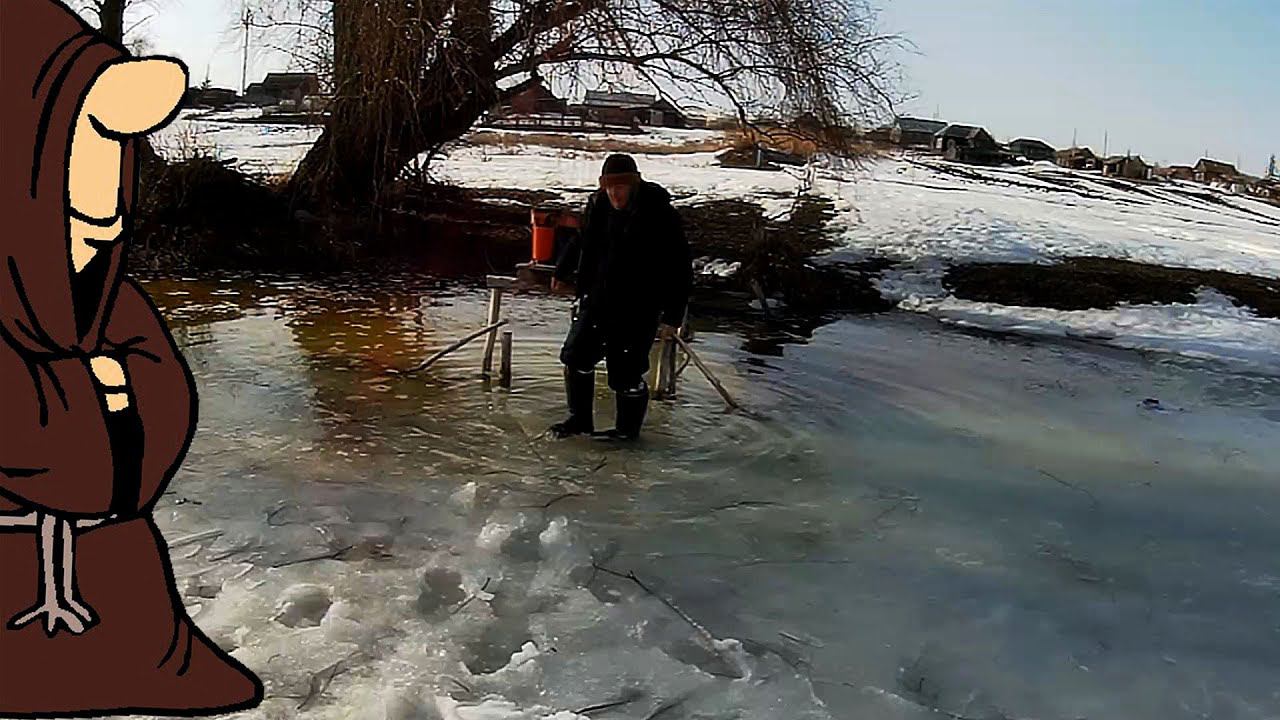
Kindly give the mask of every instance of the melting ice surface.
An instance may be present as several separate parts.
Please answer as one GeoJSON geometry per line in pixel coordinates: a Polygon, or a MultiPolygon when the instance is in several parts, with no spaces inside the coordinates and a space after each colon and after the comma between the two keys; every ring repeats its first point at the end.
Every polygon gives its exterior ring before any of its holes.
{"type": "MultiPolygon", "coordinates": [[[[704,331],[696,347],[751,414],[724,414],[715,393],[689,367],[676,402],[655,404],[640,446],[614,449],[538,437],[562,412],[556,349],[568,321],[566,307],[546,298],[518,297],[508,306],[516,337],[515,390],[486,389],[477,376],[481,347],[470,346],[418,377],[392,374],[481,324],[485,299],[477,292],[395,281],[367,284],[222,280],[150,282],[198,379],[201,425],[187,460],[157,511],[184,597],[200,626],[265,679],[269,699],[242,717],[494,720],[609,718],[1152,718],[1275,718],[1280,709],[1280,379],[1064,342],[1047,344],[956,331],[908,314],[848,319],[820,329],[810,343],[748,354],[742,337],[704,331]]],[[[602,381],[597,412],[602,425],[613,410],[602,381]]]]}

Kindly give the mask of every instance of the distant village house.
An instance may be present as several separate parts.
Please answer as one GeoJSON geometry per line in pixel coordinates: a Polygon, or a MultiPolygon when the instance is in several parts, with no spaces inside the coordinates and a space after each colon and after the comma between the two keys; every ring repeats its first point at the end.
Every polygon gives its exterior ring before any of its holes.
{"type": "Polygon", "coordinates": [[[1056,161],[1059,166],[1076,170],[1097,170],[1099,166],[1098,158],[1089,147],[1074,147],[1067,149],[1061,150],[1056,153],[1056,161]]]}
{"type": "Polygon", "coordinates": [[[1274,177],[1263,178],[1255,187],[1254,195],[1265,200],[1280,204],[1280,178],[1274,177]]]}
{"type": "Polygon", "coordinates": [[[313,73],[269,73],[263,81],[249,85],[245,92],[245,100],[260,105],[271,105],[283,103],[291,103],[300,104],[305,97],[318,95],[320,87],[317,75],[313,73]]]}
{"type": "Polygon", "coordinates": [[[1021,156],[1032,162],[1041,161],[1055,161],[1056,149],[1041,140],[1030,138],[1019,138],[1008,143],[1008,149],[1015,156],[1021,156]]]}
{"type": "Polygon", "coordinates": [[[1228,187],[1231,192],[1240,193],[1257,196],[1262,196],[1261,190],[1263,178],[1242,173],[1228,181],[1228,187]]]}
{"type": "Polygon", "coordinates": [[[570,111],[576,112],[584,117],[601,123],[613,125],[640,125],[682,128],[687,127],[688,123],[681,111],[665,99],[657,96],[632,93],[612,93],[597,91],[587,91],[583,104],[570,107],[570,111]]]}
{"type": "Polygon", "coordinates": [[[1154,168],[1152,172],[1153,176],[1171,180],[1193,181],[1195,178],[1195,170],[1190,166],[1175,165],[1166,167],[1154,168]]]}
{"type": "Polygon", "coordinates": [[[1194,166],[1194,181],[1208,184],[1229,182],[1240,174],[1233,164],[1203,158],[1194,166]]]}
{"type": "Polygon", "coordinates": [[[1151,166],[1137,156],[1113,156],[1104,160],[1102,164],[1103,176],[1116,177],[1138,180],[1146,180],[1151,178],[1151,166]]]}
{"type": "Polygon", "coordinates": [[[993,137],[983,128],[974,126],[951,124],[936,133],[934,149],[943,155],[946,159],[960,162],[984,164],[996,163],[1003,159],[1003,153],[993,137]]]}
{"type": "Polygon", "coordinates": [[[238,102],[241,98],[236,91],[230,89],[213,87],[191,87],[184,92],[183,107],[221,108],[238,102]]]}
{"type": "Polygon", "coordinates": [[[532,77],[508,89],[510,95],[492,111],[496,116],[550,114],[564,114],[567,110],[567,103],[548,89],[540,77],[532,77]]]}
{"type": "Polygon", "coordinates": [[[942,121],[905,117],[898,117],[888,129],[888,141],[896,145],[907,147],[933,148],[935,144],[935,137],[937,133],[947,127],[947,123],[942,121]]]}

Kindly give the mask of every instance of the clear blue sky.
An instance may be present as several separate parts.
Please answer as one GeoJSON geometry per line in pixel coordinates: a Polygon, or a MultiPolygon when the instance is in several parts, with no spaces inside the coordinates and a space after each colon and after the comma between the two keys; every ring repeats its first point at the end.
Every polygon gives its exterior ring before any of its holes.
{"type": "MultiPolygon", "coordinates": [[[[1101,152],[1106,131],[1110,153],[1131,151],[1161,164],[1192,163],[1207,150],[1212,157],[1241,165],[1243,171],[1261,175],[1270,153],[1280,154],[1280,0],[874,0],[882,7],[881,26],[911,38],[918,50],[904,56],[908,91],[918,96],[901,110],[930,117],[939,109],[943,120],[984,125],[1001,141],[1020,136],[1039,137],[1057,146],[1069,146],[1074,130],[1080,143],[1101,152]]],[[[208,77],[216,86],[240,86],[240,34],[233,29],[240,3],[233,0],[151,0],[132,13],[130,21],[147,18],[139,30],[151,41],[154,51],[177,55],[189,63],[194,83],[208,77]]],[[[250,60],[249,81],[289,65],[286,57],[259,49],[250,60]]]]}

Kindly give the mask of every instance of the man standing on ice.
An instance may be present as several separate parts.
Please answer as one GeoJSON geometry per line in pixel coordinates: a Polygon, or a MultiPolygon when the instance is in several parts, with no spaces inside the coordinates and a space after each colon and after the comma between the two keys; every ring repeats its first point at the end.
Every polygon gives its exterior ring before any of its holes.
{"type": "Polygon", "coordinates": [[[599,188],[588,198],[582,232],[575,247],[566,252],[555,270],[552,291],[577,296],[579,310],[562,349],[569,417],[550,429],[558,439],[588,433],[604,439],[637,439],[646,411],[650,392],[645,378],[654,337],[672,338],[682,324],[692,281],[691,257],[678,211],[671,205],[671,195],[661,186],[641,179],[635,160],[627,154],[612,154],[604,161],[599,188]],[[605,359],[609,386],[617,394],[616,428],[595,434],[593,419],[595,368],[601,359],[605,359]]]}

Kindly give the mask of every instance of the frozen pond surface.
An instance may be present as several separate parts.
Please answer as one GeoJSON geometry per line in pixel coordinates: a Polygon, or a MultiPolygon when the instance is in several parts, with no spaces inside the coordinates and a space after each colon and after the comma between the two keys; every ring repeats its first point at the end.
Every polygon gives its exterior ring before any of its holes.
{"type": "MultiPolygon", "coordinates": [[[[562,412],[557,348],[568,320],[564,304],[526,296],[509,304],[516,338],[515,391],[487,390],[477,378],[479,343],[414,378],[391,374],[482,323],[485,298],[477,292],[389,281],[376,288],[290,280],[150,282],[193,368],[200,389],[200,427],[187,461],[156,513],[173,548],[175,573],[200,626],[264,677],[269,700],[243,717],[501,720],[544,718],[786,718],[1276,718],[1280,710],[1280,379],[1122,351],[964,333],[904,314],[844,320],[774,354],[748,354],[742,337],[703,331],[696,347],[753,414],[724,414],[716,394],[689,368],[677,402],[655,404],[642,445],[612,450],[584,441],[554,443],[539,436],[562,412]]],[[[598,423],[613,411],[601,378],[598,423]]]]}

